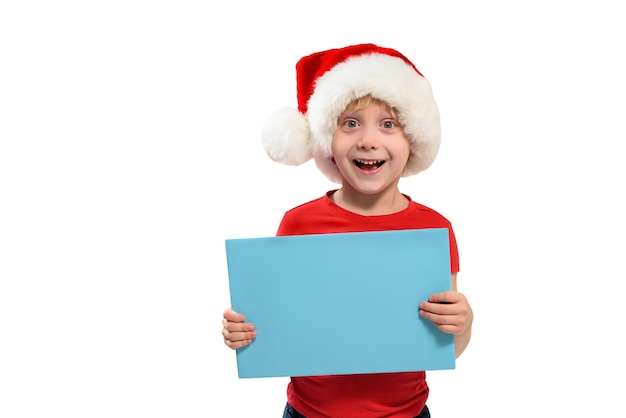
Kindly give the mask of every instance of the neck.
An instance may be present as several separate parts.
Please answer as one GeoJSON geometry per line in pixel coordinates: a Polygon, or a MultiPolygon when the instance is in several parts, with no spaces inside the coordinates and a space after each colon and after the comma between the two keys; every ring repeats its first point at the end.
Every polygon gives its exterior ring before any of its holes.
{"type": "Polygon", "coordinates": [[[409,201],[397,188],[391,188],[380,193],[370,195],[361,193],[344,186],[335,192],[331,197],[332,201],[339,206],[351,212],[366,216],[375,216],[386,215],[399,212],[407,208],[409,201]]]}

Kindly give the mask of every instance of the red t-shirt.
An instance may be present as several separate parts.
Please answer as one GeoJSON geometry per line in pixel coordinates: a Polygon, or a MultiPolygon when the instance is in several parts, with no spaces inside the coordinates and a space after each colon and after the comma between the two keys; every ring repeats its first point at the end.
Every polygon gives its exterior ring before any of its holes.
{"type": "MultiPolygon", "coordinates": [[[[424,371],[412,372],[301,377],[292,377],[287,388],[288,402],[300,413],[309,418],[328,417],[378,417],[411,418],[418,415],[426,403],[429,391],[424,371]]],[[[414,202],[406,195],[410,202],[408,207],[402,211],[392,214],[379,216],[364,216],[350,212],[334,204],[329,197],[335,191],[330,191],[323,197],[296,207],[286,212],[278,230],[277,236],[332,233],[357,232],[448,227],[450,246],[451,274],[459,271],[458,251],[453,231],[450,222],[436,211],[414,202]]]]}

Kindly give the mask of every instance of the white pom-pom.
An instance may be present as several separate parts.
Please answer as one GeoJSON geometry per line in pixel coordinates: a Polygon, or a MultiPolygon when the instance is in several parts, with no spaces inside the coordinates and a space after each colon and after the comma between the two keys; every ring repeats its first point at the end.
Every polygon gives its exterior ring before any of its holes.
{"type": "Polygon", "coordinates": [[[312,157],[312,153],[310,145],[310,131],[308,121],[297,109],[286,107],[278,110],[269,118],[264,127],[262,133],[262,143],[266,152],[271,159],[277,162],[288,165],[299,165],[309,161],[312,157]]]}

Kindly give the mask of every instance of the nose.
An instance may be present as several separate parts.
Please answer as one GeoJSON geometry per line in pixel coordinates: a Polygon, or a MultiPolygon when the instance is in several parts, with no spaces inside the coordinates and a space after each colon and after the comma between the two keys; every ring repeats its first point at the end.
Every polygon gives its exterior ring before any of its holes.
{"type": "Polygon", "coordinates": [[[359,148],[366,149],[377,149],[380,145],[377,135],[376,129],[370,127],[366,127],[366,128],[362,130],[362,134],[359,140],[358,144],[359,148]]]}

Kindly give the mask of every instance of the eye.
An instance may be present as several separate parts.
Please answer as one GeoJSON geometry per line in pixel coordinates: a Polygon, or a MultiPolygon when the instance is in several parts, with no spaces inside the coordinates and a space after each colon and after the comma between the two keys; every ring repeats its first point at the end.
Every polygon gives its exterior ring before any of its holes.
{"type": "Polygon", "coordinates": [[[357,127],[358,125],[357,121],[356,121],[352,119],[347,119],[349,120],[344,121],[343,125],[346,127],[351,128],[357,127]]]}
{"type": "Polygon", "coordinates": [[[391,129],[395,127],[396,125],[397,124],[393,121],[385,121],[382,123],[382,127],[387,129],[391,129]]]}

